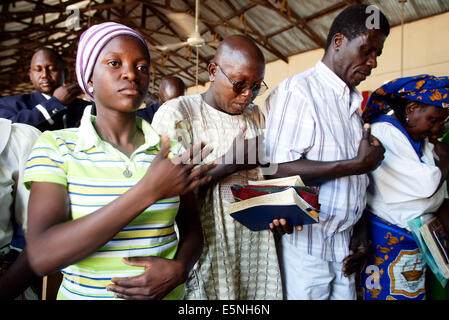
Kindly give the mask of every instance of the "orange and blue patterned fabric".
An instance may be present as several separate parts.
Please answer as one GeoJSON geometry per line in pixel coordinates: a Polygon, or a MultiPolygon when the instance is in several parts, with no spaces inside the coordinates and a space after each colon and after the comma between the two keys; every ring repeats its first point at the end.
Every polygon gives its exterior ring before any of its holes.
{"type": "Polygon", "coordinates": [[[429,105],[445,108],[449,108],[449,77],[438,77],[431,75],[424,74],[410,77],[398,78],[387,83],[374,91],[369,98],[362,115],[363,118],[366,123],[389,122],[401,131],[407,138],[421,160],[424,142],[423,139],[416,141],[411,138],[399,121],[392,117],[389,113],[392,109],[388,102],[389,101],[400,98],[402,99],[420,102],[429,105]]]}
{"type": "Polygon", "coordinates": [[[446,108],[449,106],[449,77],[438,77],[426,74],[418,75],[417,76],[398,78],[387,83],[374,91],[369,98],[362,116],[365,122],[370,123],[381,114],[385,114],[391,109],[387,101],[391,99],[400,98],[413,101],[417,101],[426,104],[446,108]]]}
{"type": "Polygon", "coordinates": [[[371,254],[360,275],[359,292],[361,291],[364,300],[422,300],[426,298],[425,283],[425,276],[427,265],[411,233],[405,229],[399,227],[384,220],[369,212],[365,211],[368,221],[370,236],[372,243],[371,254]]]}

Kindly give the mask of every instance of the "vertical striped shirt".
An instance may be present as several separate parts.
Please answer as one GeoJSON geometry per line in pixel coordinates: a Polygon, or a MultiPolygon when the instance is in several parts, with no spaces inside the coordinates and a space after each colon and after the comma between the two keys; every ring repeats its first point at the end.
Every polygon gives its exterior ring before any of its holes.
{"type": "MultiPolygon", "coordinates": [[[[80,127],[46,132],[42,134],[34,146],[26,166],[24,182],[29,189],[32,181],[62,184],[67,187],[70,205],[71,219],[77,219],[87,215],[101,208],[117,198],[136,184],[144,175],[159,150],[159,136],[147,122],[137,117],[137,124],[144,132],[145,142],[129,158],[99,137],[93,126],[94,116],[90,116],[90,108],[86,108],[80,127]]],[[[127,266],[121,259],[125,257],[140,256],[158,256],[170,259],[174,258],[177,249],[178,241],[174,226],[175,217],[178,211],[180,200],[179,197],[161,200],[146,209],[130,223],[99,249],[84,259],[63,269],[62,272],[64,277],[58,295],[58,299],[114,299],[114,293],[105,290],[112,277],[131,277],[141,274],[146,270],[142,267],[127,266]]],[[[180,285],[169,294],[165,299],[181,299],[184,294],[184,285],[180,285]]],[[[171,152],[176,155],[183,151],[181,144],[173,142],[171,146],[171,152]]]]}
{"type": "MultiPolygon", "coordinates": [[[[362,100],[360,93],[353,91],[333,72],[319,60],[316,66],[302,73],[287,78],[272,91],[266,101],[266,106],[268,114],[266,134],[266,147],[271,163],[286,163],[303,158],[316,161],[335,161],[351,159],[357,155],[359,143],[362,137],[362,129],[363,123],[358,110],[362,100]]],[[[342,261],[349,253],[349,243],[353,225],[358,221],[366,204],[366,189],[368,185],[368,177],[364,174],[343,177],[325,182],[318,186],[320,192],[319,201],[321,205],[320,220],[318,224],[307,226],[302,231],[286,236],[288,240],[303,252],[328,261],[342,261]]]]}

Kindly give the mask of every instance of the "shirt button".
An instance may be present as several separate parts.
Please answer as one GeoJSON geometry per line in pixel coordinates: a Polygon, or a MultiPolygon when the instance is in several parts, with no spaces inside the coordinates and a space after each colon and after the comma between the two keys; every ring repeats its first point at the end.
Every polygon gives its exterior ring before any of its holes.
{"type": "Polygon", "coordinates": [[[55,114],[60,111],[58,110],[60,109],[56,108],[52,110],[52,113],[55,114]]]}

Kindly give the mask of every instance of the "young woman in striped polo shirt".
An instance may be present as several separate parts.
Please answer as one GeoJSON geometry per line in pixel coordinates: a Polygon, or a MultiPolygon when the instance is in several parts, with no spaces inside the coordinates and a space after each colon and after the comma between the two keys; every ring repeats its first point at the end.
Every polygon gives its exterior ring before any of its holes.
{"type": "Polygon", "coordinates": [[[209,154],[203,144],[185,152],[177,142],[169,142],[167,136],[160,137],[149,124],[136,116],[136,111],[141,104],[148,89],[150,56],[144,39],[132,29],[116,23],[104,23],[90,27],[81,37],[77,54],[76,71],[79,84],[89,98],[96,103],[97,116],[92,116],[89,111],[85,112],[79,128],[45,132],[37,142],[28,161],[24,181],[31,190],[26,256],[33,272],[42,276],[61,269],[64,276],[57,299],[111,299],[118,298],[149,299],[181,299],[184,294],[184,281],[201,253],[202,243],[201,229],[194,200],[189,193],[209,180],[202,175],[215,165],[211,164],[194,169],[195,158],[209,154]],[[175,229],[175,220],[179,231],[180,240],[175,229]]]}

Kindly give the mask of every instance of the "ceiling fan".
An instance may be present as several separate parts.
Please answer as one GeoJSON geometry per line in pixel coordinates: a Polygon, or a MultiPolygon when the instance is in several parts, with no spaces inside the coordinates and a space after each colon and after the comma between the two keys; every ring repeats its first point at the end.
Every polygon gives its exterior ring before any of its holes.
{"type": "Polygon", "coordinates": [[[217,35],[215,35],[213,41],[207,41],[203,38],[199,32],[198,22],[200,9],[199,6],[199,0],[195,0],[195,19],[190,14],[179,12],[170,12],[166,13],[167,18],[179,27],[187,36],[187,40],[183,42],[172,43],[160,45],[153,47],[155,49],[163,53],[172,52],[184,47],[196,48],[196,86],[198,85],[199,53],[198,49],[206,44],[212,47],[216,48],[219,44],[219,39],[217,35]]]}
{"type": "Polygon", "coordinates": [[[154,48],[160,51],[165,52],[175,51],[183,47],[189,46],[192,47],[200,47],[206,44],[211,45],[209,46],[217,47],[219,43],[218,39],[214,38],[214,40],[208,42],[200,35],[198,26],[199,14],[200,9],[199,6],[199,0],[195,0],[195,16],[194,21],[192,16],[186,13],[178,12],[170,12],[166,13],[167,18],[181,28],[188,37],[186,41],[182,42],[172,43],[155,46],[154,48]]]}

